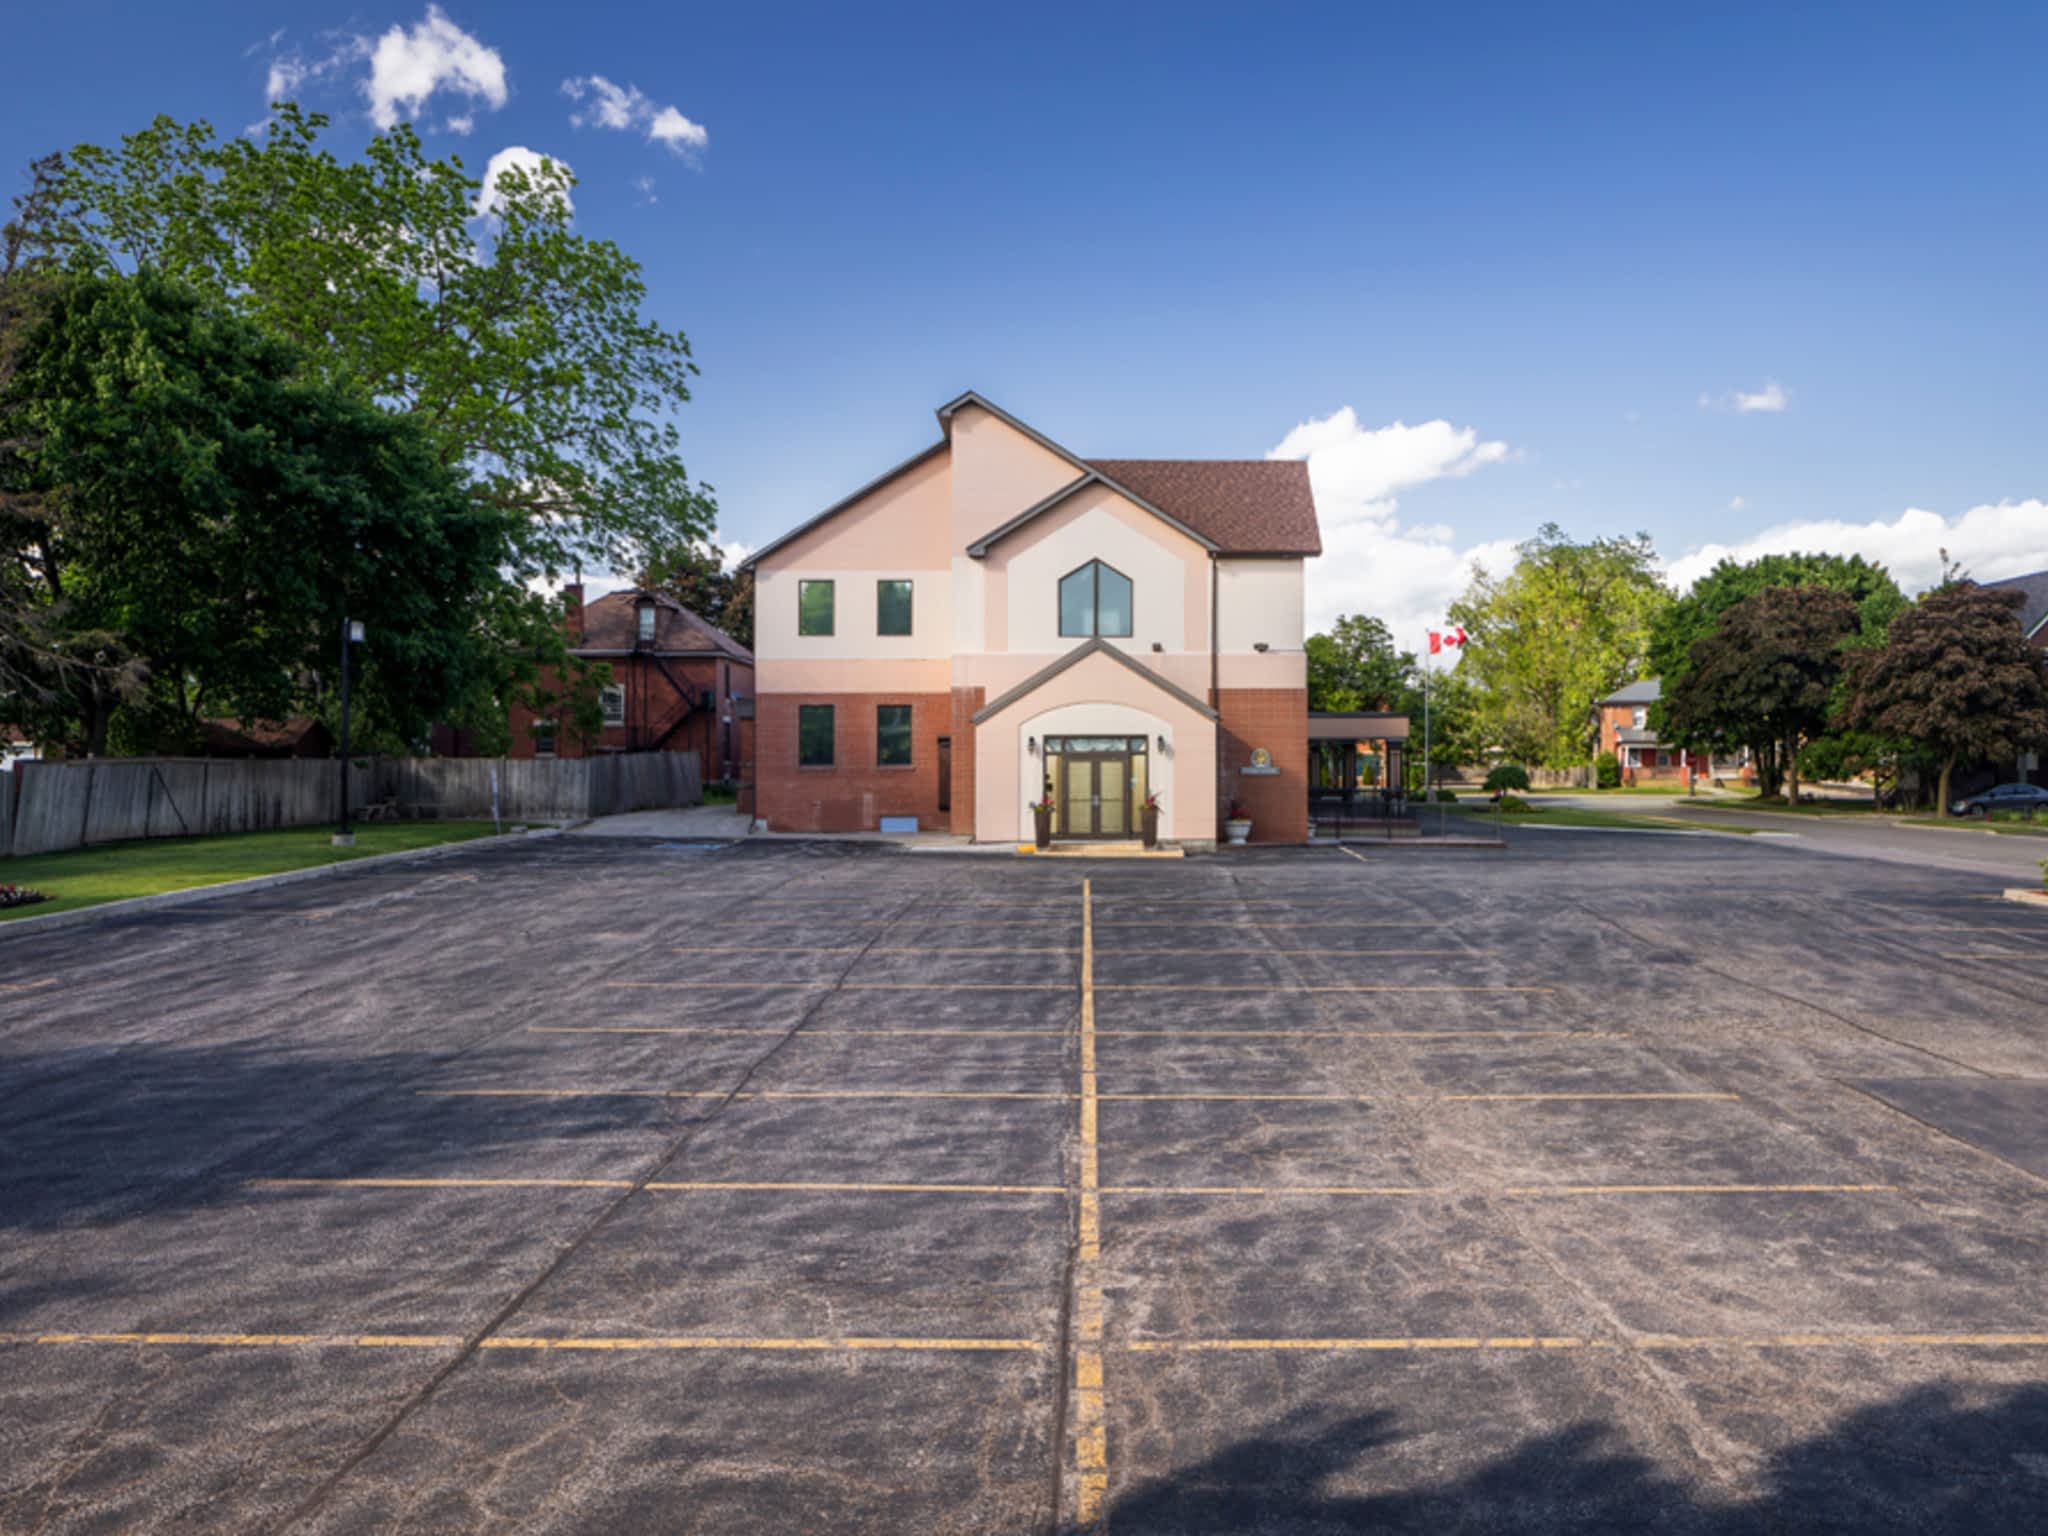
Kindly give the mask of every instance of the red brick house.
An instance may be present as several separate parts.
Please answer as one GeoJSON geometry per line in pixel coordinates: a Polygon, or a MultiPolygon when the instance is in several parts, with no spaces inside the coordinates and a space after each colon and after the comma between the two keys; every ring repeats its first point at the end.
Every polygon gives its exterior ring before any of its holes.
{"type": "Polygon", "coordinates": [[[604,727],[588,743],[524,706],[513,707],[510,757],[580,756],[622,752],[696,751],[706,781],[737,778],[741,754],[738,700],[750,700],[754,691],[753,654],[715,626],[663,594],[630,590],[612,593],[585,605],[580,585],[566,588],[572,655],[609,666],[613,682],[603,691],[604,727]]]}
{"type": "Polygon", "coordinates": [[[1695,765],[1683,749],[1662,745],[1648,721],[1648,710],[1661,696],[1660,680],[1649,679],[1628,684],[1597,703],[1598,752],[1615,754],[1624,783],[1669,779],[1681,783],[1690,773],[1709,771],[1706,762],[1695,765]]]}

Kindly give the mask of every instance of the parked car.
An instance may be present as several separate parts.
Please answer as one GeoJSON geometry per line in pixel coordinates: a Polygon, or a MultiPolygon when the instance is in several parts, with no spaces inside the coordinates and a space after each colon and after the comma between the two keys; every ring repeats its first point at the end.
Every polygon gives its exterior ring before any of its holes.
{"type": "Polygon", "coordinates": [[[1974,795],[1956,800],[1951,805],[1952,814],[1988,817],[1993,811],[2022,811],[2032,813],[2048,811],[2048,788],[2024,783],[2010,783],[1997,786],[1974,795]]]}

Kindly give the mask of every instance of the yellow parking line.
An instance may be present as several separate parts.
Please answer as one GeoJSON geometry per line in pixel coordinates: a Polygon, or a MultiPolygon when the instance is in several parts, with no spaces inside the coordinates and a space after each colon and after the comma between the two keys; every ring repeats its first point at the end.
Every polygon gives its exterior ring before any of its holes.
{"type": "MultiPolygon", "coordinates": [[[[1046,1346],[1035,1340],[1002,1338],[923,1338],[848,1336],[782,1337],[737,1335],[727,1336],[575,1337],[487,1336],[478,1343],[482,1349],[525,1351],[770,1351],[837,1352],[891,1351],[948,1352],[1039,1352],[1046,1346]]],[[[464,1341],[460,1335],[420,1335],[84,1331],[76,1332],[0,1332],[0,1345],[48,1345],[93,1344],[215,1347],[401,1348],[440,1349],[459,1347],[464,1341]]]]}
{"type": "Polygon", "coordinates": [[[47,977],[27,982],[0,983],[0,993],[14,993],[41,989],[55,985],[58,978],[47,977]]]}
{"type": "Polygon", "coordinates": [[[1184,992],[1284,994],[1301,993],[1319,994],[1384,993],[1469,994],[1473,993],[1550,994],[1556,990],[1551,986],[1489,985],[1301,984],[1253,983],[1233,984],[1186,983],[1098,983],[1099,991],[1180,993],[1184,992]]]}
{"type": "MultiPolygon", "coordinates": [[[[805,1030],[807,1038],[930,1036],[957,1037],[1038,1037],[1067,1038],[1071,1030],[1003,1027],[859,1028],[824,1027],[805,1030]]],[[[571,1035],[782,1035],[788,1032],[784,1026],[528,1026],[529,1033],[571,1035]]]]}
{"type": "Polygon", "coordinates": [[[1065,982],[994,983],[990,982],[851,982],[819,979],[794,981],[764,980],[735,981],[727,980],[652,981],[616,980],[599,983],[605,988],[643,990],[804,991],[945,991],[1072,992],[1072,984],[1065,982]]]}
{"type": "Polygon", "coordinates": [[[1520,1092],[1439,1094],[1435,1097],[1444,1102],[1738,1102],[1741,1095],[1731,1092],[1674,1092],[1520,1092]]]}
{"type": "MultiPolygon", "coordinates": [[[[1064,1195],[1065,1185],[1024,1185],[892,1182],[744,1181],[651,1181],[642,1188],[660,1192],[763,1192],[898,1193],[1017,1195],[1064,1195]]],[[[440,1177],[319,1177],[254,1178],[246,1182],[253,1188],[389,1188],[393,1189],[632,1188],[634,1181],[623,1179],[440,1177]]]]}
{"type": "Polygon", "coordinates": [[[1346,855],[1361,863],[1370,862],[1367,858],[1351,849],[1340,844],[1337,849],[1338,852],[1346,855]]]}
{"type": "Polygon", "coordinates": [[[1102,1363],[1103,1317],[1099,1274],[1100,1222],[1098,1103],[1094,994],[1094,936],[1091,880],[1082,880],[1082,936],[1080,1030],[1080,1175],[1075,1273],[1076,1303],[1074,1315],[1075,1357],[1069,1411],[1072,1425],[1076,1523],[1084,1529],[1100,1525],[1108,1483],[1106,1423],[1102,1363]]]}
{"type": "Polygon", "coordinates": [[[1799,1348],[1842,1348],[1846,1349],[2048,1347],[2048,1333],[1795,1333],[1713,1336],[1647,1335],[1610,1339],[1575,1336],[1462,1336],[1144,1339],[1128,1341],[1122,1348],[1134,1353],[1265,1352],[1367,1352],[1476,1351],[1535,1352],[1588,1349],[1620,1349],[1636,1351],[1799,1348]]]}
{"type": "Polygon", "coordinates": [[[834,954],[856,953],[910,955],[960,955],[1075,954],[1071,946],[862,946],[763,945],[759,946],[670,946],[670,952],[680,954],[789,954],[793,953],[834,954]]]}
{"type": "Polygon", "coordinates": [[[1240,1185],[1181,1186],[1161,1185],[1105,1186],[1104,1195],[1178,1197],[1434,1197],[1447,1199],[1474,1196],[1529,1198],[1568,1198],[1631,1195],[1834,1194],[1896,1192],[1897,1186],[1885,1184],[1617,1184],[1597,1185],[1448,1186],[1240,1185]]]}
{"type": "Polygon", "coordinates": [[[1020,1100],[1065,1101],[1074,1096],[1062,1091],[929,1090],[897,1089],[776,1090],[745,1090],[734,1093],[719,1089],[685,1090],[618,1088],[476,1088],[470,1089],[418,1090],[418,1096],[434,1098],[565,1098],[636,1097],[671,1099],[798,1100],[861,1099],[1020,1100]]]}

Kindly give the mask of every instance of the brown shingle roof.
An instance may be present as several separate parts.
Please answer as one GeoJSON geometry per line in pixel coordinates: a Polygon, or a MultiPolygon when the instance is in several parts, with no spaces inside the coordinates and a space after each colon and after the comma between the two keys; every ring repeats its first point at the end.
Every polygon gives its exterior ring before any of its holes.
{"type": "Polygon", "coordinates": [[[1317,555],[1322,547],[1306,463],[1298,460],[1143,460],[1097,459],[1088,461],[1097,470],[1197,532],[1227,554],[1317,555]]]}
{"type": "MultiPolygon", "coordinates": [[[[671,654],[721,652],[735,660],[752,664],[752,653],[717,627],[664,594],[654,593],[657,610],[654,650],[671,654]]],[[[583,605],[583,638],[573,649],[579,652],[618,652],[634,650],[638,645],[637,591],[628,590],[609,594],[583,605]]]]}

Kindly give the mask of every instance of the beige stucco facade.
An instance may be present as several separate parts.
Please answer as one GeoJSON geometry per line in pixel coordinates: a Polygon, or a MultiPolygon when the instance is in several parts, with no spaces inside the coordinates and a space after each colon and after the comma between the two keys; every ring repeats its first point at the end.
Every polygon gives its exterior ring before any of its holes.
{"type": "MultiPolygon", "coordinates": [[[[1130,780],[1125,809],[1094,810],[1097,825],[1134,833],[1142,788],[1157,797],[1161,837],[1196,844],[1216,838],[1220,809],[1233,792],[1220,771],[1220,697],[1305,697],[1302,555],[1240,555],[971,394],[942,410],[943,441],[755,556],[758,719],[753,776],[756,814],[778,829],[834,831],[896,815],[986,841],[1027,841],[1032,835],[1031,803],[1046,790],[1047,743],[1126,744],[1130,780]],[[1080,632],[1062,615],[1061,582],[1096,561],[1129,582],[1128,630],[1114,601],[1087,615],[1104,633],[1080,632]],[[880,634],[877,599],[883,582],[911,583],[911,633],[880,634]],[[803,633],[799,593],[808,582],[831,582],[831,632],[803,633]],[[916,705],[909,764],[899,761],[906,707],[916,705]]],[[[1107,758],[1092,781],[1106,800],[1123,769],[1107,758]]],[[[1071,800],[1077,822],[1090,814],[1078,789],[1071,800]]]]}

